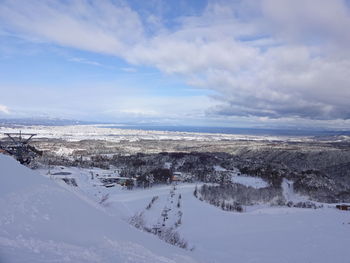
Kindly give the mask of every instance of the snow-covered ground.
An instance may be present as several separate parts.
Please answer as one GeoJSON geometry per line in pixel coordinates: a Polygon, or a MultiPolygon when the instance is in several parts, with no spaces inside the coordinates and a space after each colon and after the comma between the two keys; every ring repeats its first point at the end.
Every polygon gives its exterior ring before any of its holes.
{"type": "Polygon", "coordinates": [[[168,214],[169,218],[166,222],[167,226],[172,226],[178,218],[178,210],[182,213],[181,225],[177,229],[181,237],[188,241],[190,248],[194,247],[193,256],[200,262],[231,262],[235,259],[240,262],[348,262],[342,253],[347,247],[350,240],[350,214],[327,207],[323,209],[308,209],[277,207],[269,208],[255,208],[252,212],[242,213],[227,212],[194,198],[193,193],[195,185],[191,184],[178,184],[175,189],[173,198],[171,198],[172,186],[162,186],[145,190],[125,191],[121,193],[111,194],[111,201],[115,207],[125,207],[125,217],[130,216],[139,212],[144,212],[144,217],[148,226],[157,225],[163,222],[162,213],[165,207],[172,209],[168,214]],[[145,208],[154,196],[159,196],[149,210],[145,208]],[[180,208],[177,208],[178,196],[181,195],[180,208]]]}
{"type": "Polygon", "coordinates": [[[282,186],[283,194],[286,200],[289,201],[296,202],[300,202],[305,201],[306,197],[304,197],[296,193],[295,193],[293,184],[295,183],[291,181],[284,178],[282,182],[282,186]]]}
{"type": "Polygon", "coordinates": [[[232,178],[232,182],[240,184],[247,186],[250,186],[254,188],[263,188],[268,186],[269,184],[261,178],[248,176],[240,175],[234,175],[232,178]]]}
{"type": "Polygon", "coordinates": [[[207,141],[230,140],[244,140],[267,141],[308,141],[313,140],[309,137],[291,136],[261,136],[245,135],[223,134],[204,133],[184,132],[160,131],[152,131],[127,129],[109,128],[110,124],[101,125],[82,125],[60,126],[24,126],[20,128],[16,127],[0,127],[0,138],[5,137],[4,133],[18,132],[19,128],[24,133],[36,133],[38,138],[60,138],[69,141],[77,141],[86,139],[95,140],[102,140],[115,142],[124,141],[153,140],[184,140],[207,141]]]}
{"type": "MultiPolygon", "coordinates": [[[[47,175],[47,170],[33,171],[21,166],[9,157],[0,155],[0,262],[205,262],[258,262],[275,263],[292,262],[343,263],[350,262],[346,252],[350,243],[350,213],[327,205],[320,209],[308,209],[281,207],[257,207],[244,213],[228,212],[201,201],[193,196],[194,184],[185,184],[171,185],[155,186],[149,189],[126,190],[119,186],[110,188],[102,187],[95,175],[117,174],[117,172],[97,169],[89,170],[75,168],[53,167],[47,175]],[[150,227],[164,223],[168,227],[175,226],[181,216],[181,221],[176,230],[188,243],[188,251],[163,242],[155,235],[141,231],[129,225],[126,220],[138,213],[142,213],[146,225],[150,227]],[[76,179],[78,187],[66,185],[59,178],[66,175],[51,175],[60,172],[72,173],[66,176],[76,179]],[[157,197],[149,209],[145,209],[154,197],[157,197]],[[107,200],[100,204],[101,199],[108,194],[107,200]],[[168,210],[165,222],[163,211],[168,210]]],[[[295,195],[285,180],[283,192],[295,201],[295,195]]],[[[257,182],[250,184],[259,187],[257,182]]]]}
{"type": "Polygon", "coordinates": [[[163,242],[151,235],[147,235],[127,224],[121,217],[108,215],[105,207],[101,206],[87,198],[83,198],[80,192],[74,188],[61,187],[56,181],[45,178],[37,173],[21,166],[15,161],[9,157],[0,154],[0,262],[127,262],[198,262],[192,259],[191,253],[163,242]]]}
{"type": "Polygon", "coordinates": [[[252,187],[257,189],[262,188],[269,186],[268,182],[267,182],[261,178],[257,177],[247,176],[249,175],[241,174],[240,171],[236,168],[234,169],[229,171],[221,166],[216,165],[213,167],[216,172],[229,172],[231,175],[231,181],[234,183],[242,184],[243,185],[252,187]]]}

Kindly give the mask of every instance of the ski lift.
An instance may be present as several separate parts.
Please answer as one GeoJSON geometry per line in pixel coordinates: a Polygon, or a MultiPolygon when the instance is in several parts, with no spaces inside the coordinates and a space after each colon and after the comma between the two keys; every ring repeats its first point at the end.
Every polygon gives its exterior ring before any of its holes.
{"type": "Polygon", "coordinates": [[[7,153],[13,156],[22,164],[28,164],[37,156],[42,156],[42,151],[38,150],[33,146],[29,145],[30,140],[35,136],[38,134],[26,133],[22,133],[21,131],[18,133],[3,133],[9,138],[5,141],[0,142],[0,150],[2,150],[7,153]]]}

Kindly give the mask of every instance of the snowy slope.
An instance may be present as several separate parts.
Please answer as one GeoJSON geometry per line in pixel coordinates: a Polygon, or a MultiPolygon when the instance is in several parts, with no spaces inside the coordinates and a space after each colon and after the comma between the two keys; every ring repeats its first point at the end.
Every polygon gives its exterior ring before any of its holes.
{"type": "Polygon", "coordinates": [[[281,185],[285,199],[288,201],[297,202],[302,202],[308,200],[307,197],[304,197],[294,192],[294,182],[291,181],[284,178],[281,185]]]}
{"type": "Polygon", "coordinates": [[[163,186],[145,190],[130,191],[122,194],[117,194],[110,196],[115,205],[127,206],[130,214],[143,211],[147,226],[155,225],[162,219],[161,214],[165,206],[172,209],[165,224],[172,224],[176,219],[178,197],[181,193],[182,225],[177,229],[181,237],[188,241],[190,247],[194,247],[193,256],[201,262],[218,262],[222,263],[241,262],[286,263],[305,262],[330,263],[328,262],[345,263],[350,262],[344,254],[350,243],[350,213],[337,210],[332,207],[327,207],[320,209],[307,209],[282,207],[256,208],[251,212],[241,213],[224,211],[207,203],[200,201],[193,196],[194,184],[178,184],[176,188],[173,200],[170,193],[173,186],[163,186]],[[159,197],[148,211],[144,209],[154,196],[159,197]]]}
{"type": "MultiPolygon", "coordinates": [[[[321,263],[346,263],[350,262],[346,254],[350,241],[350,212],[336,210],[333,205],[318,209],[308,209],[281,207],[256,207],[244,213],[227,212],[199,200],[192,195],[196,184],[178,184],[174,190],[172,185],[155,186],[149,189],[137,189],[129,191],[118,187],[106,188],[94,185],[97,180],[90,180],[90,171],[76,168],[59,169],[63,171],[70,171],[80,187],[72,187],[58,183],[62,180],[52,180],[21,166],[9,157],[0,155],[0,262],[161,262],[178,262],[229,263],[234,262],[249,263],[253,262],[272,263],[316,262],[321,263]],[[142,211],[146,226],[150,227],[163,222],[162,213],[166,207],[169,211],[165,225],[170,228],[177,222],[181,210],[181,224],[175,229],[194,251],[184,250],[161,241],[156,235],[143,232],[127,224],[124,220],[142,211]],[[103,195],[109,193],[108,206],[98,206],[95,194],[103,195]],[[150,208],[146,208],[154,196],[158,197],[150,208]],[[181,194],[180,207],[176,206],[181,194]]],[[[293,200],[297,198],[286,180],[284,194],[293,200]]]]}
{"type": "Polygon", "coordinates": [[[190,252],[171,246],[159,240],[155,237],[141,232],[133,228],[118,217],[113,217],[104,212],[102,208],[98,208],[80,199],[73,193],[61,187],[51,180],[43,177],[20,165],[9,157],[0,155],[0,262],[144,262],[197,262],[190,258],[190,252]]]}

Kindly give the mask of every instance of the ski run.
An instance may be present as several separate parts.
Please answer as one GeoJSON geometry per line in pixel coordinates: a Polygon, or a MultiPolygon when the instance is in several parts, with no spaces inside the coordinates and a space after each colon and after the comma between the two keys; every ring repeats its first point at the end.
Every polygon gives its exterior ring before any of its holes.
{"type": "MultiPolygon", "coordinates": [[[[229,263],[234,262],[293,263],[291,262],[343,263],[350,262],[350,258],[347,253],[350,242],[350,213],[336,209],[333,204],[323,204],[322,208],[317,209],[256,205],[242,213],[226,211],[195,198],[193,194],[196,184],[184,183],[154,186],[150,188],[128,190],[119,185],[108,188],[102,185],[98,177],[108,173],[117,176],[119,172],[96,169],[84,169],[64,167],[52,167],[48,169],[31,170],[21,165],[8,156],[0,155],[0,262],[8,263],[17,262],[144,262],[180,263],[211,262],[229,263]],[[169,231],[167,234],[177,238],[183,246],[170,244],[167,236],[157,231],[169,231]],[[75,186],[62,180],[69,174],[69,178],[74,178],[75,186]]],[[[232,178],[234,182],[258,188],[265,186],[266,182],[259,178],[252,178],[242,175],[234,174],[232,178]]],[[[295,202],[306,199],[294,193],[292,183],[285,179],[282,184],[283,193],[286,199],[295,202]]]]}

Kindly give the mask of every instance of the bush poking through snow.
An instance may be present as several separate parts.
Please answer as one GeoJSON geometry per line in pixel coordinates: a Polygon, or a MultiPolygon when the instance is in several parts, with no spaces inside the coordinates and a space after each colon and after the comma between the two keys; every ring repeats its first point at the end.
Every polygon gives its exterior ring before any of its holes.
{"type": "Polygon", "coordinates": [[[154,196],[151,200],[149,204],[147,205],[146,209],[149,210],[157,199],[160,198],[158,196],[154,196]]]}
{"type": "Polygon", "coordinates": [[[135,227],[142,230],[145,230],[145,223],[144,216],[142,212],[138,213],[137,213],[133,216],[129,218],[129,223],[135,227]]]}
{"type": "Polygon", "coordinates": [[[196,198],[198,198],[198,188],[196,184],[195,188],[194,193],[193,193],[196,198]]]}
{"type": "Polygon", "coordinates": [[[162,240],[172,245],[177,246],[184,249],[188,249],[188,243],[184,239],[180,237],[179,233],[176,231],[171,227],[159,227],[155,226],[152,228],[147,227],[145,221],[144,217],[143,212],[139,212],[141,213],[137,213],[129,219],[129,223],[135,227],[149,233],[156,235],[162,240]]]}
{"type": "Polygon", "coordinates": [[[105,194],[105,196],[104,194],[99,202],[99,204],[103,205],[107,205],[106,201],[109,199],[109,194],[105,194]]]}
{"type": "Polygon", "coordinates": [[[73,178],[62,178],[62,179],[66,184],[71,186],[78,187],[78,186],[75,179],[73,178]]]}
{"type": "Polygon", "coordinates": [[[157,234],[161,240],[163,240],[168,243],[179,247],[185,249],[189,248],[188,247],[188,243],[184,239],[180,237],[179,233],[172,228],[164,227],[157,231],[157,234]]]}
{"type": "Polygon", "coordinates": [[[181,195],[180,193],[178,197],[177,208],[179,208],[181,207],[181,195]]]}
{"type": "Polygon", "coordinates": [[[182,217],[183,213],[180,211],[179,210],[177,214],[178,216],[177,222],[176,220],[174,227],[175,225],[175,228],[179,227],[182,223],[182,217]]]}
{"type": "Polygon", "coordinates": [[[318,205],[314,203],[309,201],[303,202],[294,203],[291,201],[289,201],[286,205],[289,207],[304,208],[315,209],[319,208],[323,208],[323,205],[318,205]]]}

